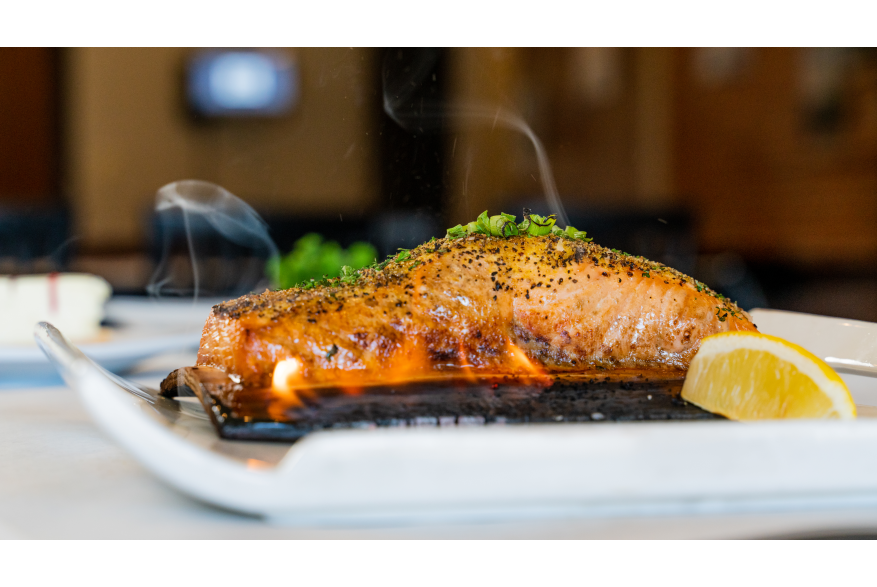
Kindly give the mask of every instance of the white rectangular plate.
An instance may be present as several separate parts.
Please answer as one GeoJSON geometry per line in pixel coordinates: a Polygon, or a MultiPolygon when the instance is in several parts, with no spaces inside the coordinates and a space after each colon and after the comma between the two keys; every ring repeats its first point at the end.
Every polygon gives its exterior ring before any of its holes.
{"type": "MultiPolygon", "coordinates": [[[[153,473],[190,496],[222,507],[296,524],[514,518],[553,515],[619,515],[780,510],[849,505],[877,505],[877,420],[821,421],[617,423],[353,430],[318,432],[291,446],[219,440],[208,423],[160,410],[125,392],[86,359],[69,356],[50,341],[44,345],[101,427],[153,473]]],[[[808,340],[783,336],[782,323],[798,328],[812,317],[791,314],[771,324],[766,311],[755,311],[755,320],[764,330],[802,344],[808,340]]],[[[810,331],[822,342],[821,329],[810,331]]],[[[838,344],[846,342],[840,329],[838,344]]]]}

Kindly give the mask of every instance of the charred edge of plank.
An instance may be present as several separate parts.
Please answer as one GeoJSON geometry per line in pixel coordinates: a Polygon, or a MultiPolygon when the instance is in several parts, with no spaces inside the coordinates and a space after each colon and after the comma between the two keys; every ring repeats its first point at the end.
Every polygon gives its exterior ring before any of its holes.
{"type": "Polygon", "coordinates": [[[229,382],[223,371],[207,368],[183,368],[172,373],[163,384],[163,392],[171,393],[171,386],[193,388],[209,414],[219,436],[228,439],[288,442],[321,429],[437,425],[509,424],[522,423],[721,419],[679,398],[682,380],[669,374],[670,379],[657,381],[646,379],[632,380],[594,374],[594,378],[571,381],[559,379],[549,387],[527,385],[511,381],[492,384],[462,385],[452,382],[429,386],[382,386],[369,393],[353,396],[331,390],[304,407],[291,410],[284,421],[267,417],[264,391],[241,388],[234,401],[236,408],[224,405],[223,398],[228,399],[222,388],[229,382]]]}
{"type": "Polygon", "coordinates": [[[208,367],[183,367],[172,372],[160,383],[160,395],[167,398],[184,397],[197,397],[220,437],[226,437],[223,433],[223,428],[229,419],[230,410],[225,406],[209,391],[218,388],[222,385],[235,385],[226,372],[219,369],[208,367]]]}

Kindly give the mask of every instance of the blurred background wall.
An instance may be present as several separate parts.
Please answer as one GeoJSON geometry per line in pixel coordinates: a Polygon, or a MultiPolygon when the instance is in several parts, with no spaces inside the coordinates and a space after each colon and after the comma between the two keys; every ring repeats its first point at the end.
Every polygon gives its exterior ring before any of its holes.
{"type": "Polygon", "coordinates": [[[141,293],[155,265],[153,204],[157,188],[174,180],[196,178],[220,184],[261,212],[282,250],[314,227],[336,240],[372,239],[384,253],[472,218],[485,209],[520,213],[523,204],[546,211],[533,143],[491,113],[515,113],[543,143],[571,222],[604,244],[663,260],[713,285],[748,307],[762,305],[877,321],[877,71],[875,52],[854,49],[672,48],[284,49],[299,79],[299,99],[288,112],[268,118],[218,119],[194,115],[186,93],[186,71],[198,51],[187,49],[0,49],[0,272],[75,269],[104,274],[120,292],[141,293]],[[387,116],[385,88],[407,85],[405,118],[387,116]],[[463,116],[453,106],[478,107],[480,116],[463,116]],[[42,236],[27,252],[21,241],[42,236]]]}
{"type": "Polygon", "coordinates": [[[188,111],[183,88],[186,59],[193,52],[186,49],[98,49],[82,48],[63,51],[65,77],[64,118],[66,122],[67,190],[85,248],[106,250],[141,247],[146,236],[144,219],[150,212],[156,188],[181,178],[198,178],[219,184],[259,209],[307,214],[356,212],[370,205],[378,194],[369,132],[373,130],[372,112],[377,95],[372,83],[375,55],[371,50],[315,49],[288,50],[289,55],[299,66],[303,90],[296,110],[288,116],[268,120],[233,121],[223,124],[194,120],[188,111]]]}
{"type": "MultiPolygon", "coordinates": [[[[867,55],[828,49],[589,49],[463,50],[459,58],[460,93],[498,103],[512,101],[525,116],[548,147],[559,189],[570,206],[646,207],[679,203],[691,209],[697,219],[699,243],[706,250],[734,250],[754,259],[809,265],[826,262],[854,266],[877,256],[877,71],[867,55]]],[[[485,199],[473,202],[466,214],[502,203],[509,193],[533,191],[534,159],[524,140],[510,140],[489,127],[481,131],[481,150],[490,152],[483,165],[473,166],[469,181],[470,191],[485,199]]],[[[462,193],[462,181],[454,187],[462,193]]]]}
{"type": "Polygon", "coordinates": [[[59,107],[60,93],[60,77],[58,52],[46,49],[2,48],[0,52],[0,131],[0,204],[36,205],[57,200],[62,188],[60,181],[59,107]]]}

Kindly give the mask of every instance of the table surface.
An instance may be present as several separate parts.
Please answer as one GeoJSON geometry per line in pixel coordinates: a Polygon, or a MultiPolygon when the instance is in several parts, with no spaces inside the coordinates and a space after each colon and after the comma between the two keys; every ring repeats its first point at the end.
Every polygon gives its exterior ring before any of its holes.
{"type": "MultiPolygon", "coordinates": [[[[758,514],[554,519],[464,524],[454,523],[419,526],[282,526],[265,520],[221,510],[189,498],[158,480],[102,433],[90,419],[73,391],[60,384],[54,386],[0,388],[0,538],[405,538],[752,538],[802,536],[877,536],[877,507],[758,514]]],[[[194,355],[175,354],[147,361],[133,378],[153,386],[174,367],[194,363],[194,355]]]]}

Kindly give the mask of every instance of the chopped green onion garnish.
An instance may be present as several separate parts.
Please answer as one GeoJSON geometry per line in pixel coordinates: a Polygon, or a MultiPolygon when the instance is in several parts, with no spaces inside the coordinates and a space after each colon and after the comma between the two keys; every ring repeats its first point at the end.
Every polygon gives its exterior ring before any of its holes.
{"type": "Polygon", "coordinates": [[[470,222],[464,226],[459,224],[447,230],[446,237],[452,240],[462,238],[471,234],[482,234],[505,238],[521,234],[529,236],[544,236],[550,234],[571,240],[592,241],[587,236],[586,232],[580,231],[574,227],[569,227],[562,229],[556,226],[556,215],[542,216],[531,213],[529,209],[524,208],[524,217],[521,223],[517,223],[515,215],[504,213],[489,217],[487,211],[482,212],[475,221],[470,222]]]}

